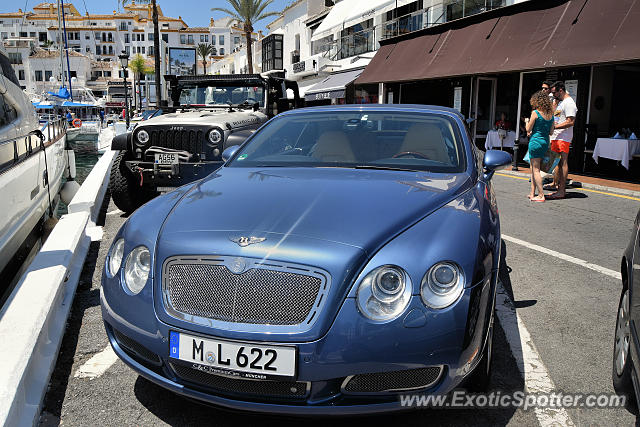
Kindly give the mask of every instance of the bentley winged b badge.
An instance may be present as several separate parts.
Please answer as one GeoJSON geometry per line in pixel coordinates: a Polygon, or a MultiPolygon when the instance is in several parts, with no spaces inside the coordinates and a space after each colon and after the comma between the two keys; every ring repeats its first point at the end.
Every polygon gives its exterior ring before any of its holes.
{"type": "Polygon", "coordinates": [[[262,242],[266,240],[266,238],[262,237],[256,237],[252,236],[250,237],[242,236],[240,237],[231,238],[229,239],[242,247],[245,247],[249,245],[262,242]]]}

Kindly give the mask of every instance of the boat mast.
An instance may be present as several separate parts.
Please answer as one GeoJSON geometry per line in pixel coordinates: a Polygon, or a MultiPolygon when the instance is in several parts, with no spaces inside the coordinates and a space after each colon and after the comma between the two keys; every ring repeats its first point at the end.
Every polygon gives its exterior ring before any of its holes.
{"type": "Polygon", "coordinates": [[[64,0],[59,0],[62,7],[62,12],[61,10],[63,28],[64,44],[65,51],[66,55],[67,67],[68,76],[69,90],[71,101],[73,101],[73,95],[71,83],[71,79],[69,57],[67,38],[66,25],[66,21],[64,13],[64,0]]]}
{"type": "Polygon", "coordinates": [[[58,24],[59,33],[58,37],[59,41],[58,46],[59,44],[60,62],[61,71],[60,75],[60,79],[62,86],[66,86],[65,83],[65,75],[64,62],[62,44],[62,24],[61,15],[60,0],[57,0],[58,24]]]}

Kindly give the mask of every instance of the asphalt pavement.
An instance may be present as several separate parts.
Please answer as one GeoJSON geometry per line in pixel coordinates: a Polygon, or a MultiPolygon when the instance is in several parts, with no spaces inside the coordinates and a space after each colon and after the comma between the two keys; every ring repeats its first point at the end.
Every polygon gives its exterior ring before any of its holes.
{"type": "MultiPolygon", "coordinates": [[[[544,390],[567,394],[613,393],[611,381],[611,364],[616,313],[622,283],[605,271],[619,271],[621,255],[629,240],[634,218],[640,206],[640,200],[585,190],[570,190],[568,199],[533,204],[526,198],[529,183],[524,178],[499,174],[494,177],[504,240],[501,278],[505,292],[515,308],[515,313],[503,310],[498,318],[494,347],[493,374],[490,388],[503,394],[526,390],[544,390]],[[601,271],[559,257],[552,251],[600,266],[601,271]]],[[[100,313],[99,298],[100,279],[106,253],[116,232],[126,219],[112,203],[104,203],[102,219],[104,234],[101,242],[93,242],[80,282],[60,354],[45,401],[40,425],[131,425],[146,426],[169,425],[232,425],[257,424],[300,425],[301,419],[237,413],[201,405],[165,390],[138,376],[119,360],[112,360],[100,313]]],[[[433,425],[559,425],[634,425],[635,418],[623,408],[591,409],[584,408],[566,408],[566,420],[555,413],[510,408],[494,409],[430,409],[383,416],[333,419],[313,418],[302,422],[321,425],[327,422],[345,424],[354,422],[416,426],[433,425]]]]}

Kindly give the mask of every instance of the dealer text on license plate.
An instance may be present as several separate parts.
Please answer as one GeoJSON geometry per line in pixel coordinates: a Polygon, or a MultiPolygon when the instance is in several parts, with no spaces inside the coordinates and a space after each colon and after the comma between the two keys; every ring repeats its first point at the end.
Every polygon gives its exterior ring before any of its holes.
{"type": "Polygon", "coordinates": [[[170,357],[188,363],[198,365],[198,368],[213,374],[217,373],[255,379],[281,378],[285,377],[292,378],[296,375],[296,347],[266,345],[220,340],[193,336],[182,333],[170,331],[170,357]]]}
{"type": "Polygon", "coordinates": [[[155,156],[155,163],[158,164],[175,164],[179,163],[178,153],[156,153],[155,156]]]}

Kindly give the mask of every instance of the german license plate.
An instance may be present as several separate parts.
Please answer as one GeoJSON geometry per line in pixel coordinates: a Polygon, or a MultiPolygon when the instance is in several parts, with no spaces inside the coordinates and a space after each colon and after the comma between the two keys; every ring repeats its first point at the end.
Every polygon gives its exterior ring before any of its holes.
{"type": "Polygon", "coordinates": [[[175,164],[179,163],[178,153],[157,153],[153,156],[155,156],[155,163],[158,164],[175,164]]]}
{"type": "Polygon", "coordinates": [[[213,374],[222,374],[255,379],[284,378],[293,378],[296,374],[296,347],[266,345],[220,340],[193,336],[171,330],[169,354],[171,358],[192,364],[194,368],[213,374]]]}

